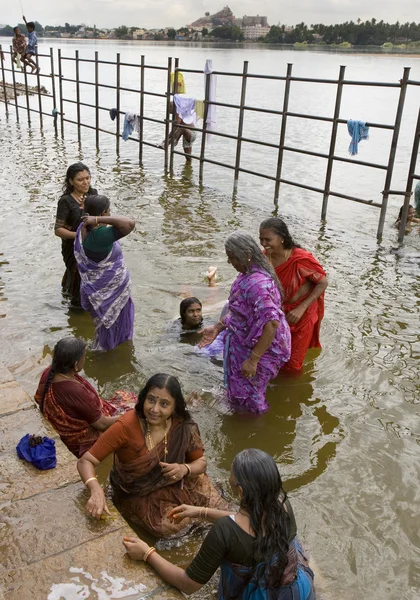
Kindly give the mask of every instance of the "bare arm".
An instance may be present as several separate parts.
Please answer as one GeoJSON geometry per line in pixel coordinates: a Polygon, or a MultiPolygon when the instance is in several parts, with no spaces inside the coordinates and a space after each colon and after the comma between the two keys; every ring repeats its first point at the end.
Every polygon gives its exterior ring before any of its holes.
{"type": "Polygon", "coordinates": [[[319,297],[323,294],[328,285],[327,277],[324,276],[315,286],[307,297],[295,308],[287,313],[286,317],[289,324],[296,324],[300,320],[307,309],[313,302],[317,301],[319,297]]]}
{"type": "Polygon", "coordinates": [[[127,236],[133,230],[135,226],[135,220],[127,217],[121,216],[91,216],[85,215],[82,219],[85,228],[86,226],[94,227],[95,225],[102,224],[111,225],[120,231],[123,237],[127,236]]]}
{"type": "Polygon", "coordinates": [[[63,227],[56,227],[55,230],[55,235],[61,238],[62,239],[74,240],[76,236],[76,232],[71,231],[63,227]]]}
{"type": "Polygon", "coordinates": [[[90,515],[99,520],[103,511],[109,515],[110,513],[106,503],[104,492],[101,485],[96,478],[95,468],[100,462],[93,455],[87,452],[77,461],[77,468],[83,482],[88,481],[87,486],[89,488],[91,495],[87,505],[87,509],[90,515]]]}
{"type": "Polygon", "coordinates": [[[252,350],[249,358],[244,361],[241,368],[242,375],[247,378],[251,378],[255,376],[259,360],[260,360],[262,356],[271,345],[280,322],[273,320],[267,322],[264,326],[260,338],[252,350]]]}
{"type": "Polygon", "coordinates": [[[162,469],[162,473],[164,477],[175,482],[180,480],[184,477],[190,477],[195,478],[206,471],[207,465],[206,459],[204,456],[189,463],[169,463],[159,462],[162,469]]]}
{"type": "Polygon", "coordinates": [[[104,431],[107,429],[114,423],[118,420],[119,416],[112,417],[104,415],[100,415],[102,416],[96,421],[90,424],[94,427],[94,428],[100,431],[104,431]]]}

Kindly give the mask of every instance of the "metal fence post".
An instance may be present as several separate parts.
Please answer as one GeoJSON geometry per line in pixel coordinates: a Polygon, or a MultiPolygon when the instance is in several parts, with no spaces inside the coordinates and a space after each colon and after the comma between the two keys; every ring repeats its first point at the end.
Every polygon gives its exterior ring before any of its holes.
{"type": "MultiPolygon", "coordinates": [[[[170,145],[170,165],[169,169],[171,174],[173,174],[174,152],[174,148],[175,146],[174,141],[176,130],[176,109],[175,102],[174,100],[172,111],[172,133],[170,145]]],[[[179,58],[175,58],[174,65],[174,83],[173,88],[174,94],[177,89],[178,85],[178,78],[179,58]]]]}
{"type": "Polygon", "coordinates": [[[81,141],[81,123],[80,100],[80,95],[79,72],[79,52],[77,49],[75,52],[76,82],[76,98],[77,106],[76,104],[77,114],[77,128],[78,138],[79,144],[81,141]]]}
{"type": "Polygon", "coordinates": [[[98,55],[98,51],[95,51],[95,63],[94,67],[95,71],[95,120],[96,148],[99,152],[100,147],[99,138],[99,81],[99,72],[98,55]]]}
{"type": "Polygon", "coordinates": [[[31,126],[31,119],[29,101],[28,84],[26,68],[24,68],[25,91],[26,98],[26,102],[28,125],[31,126]]]}
{"type": "Polygon", "coordinates": [[[3,54],[2,45],[0,45],[0,57],[2,74],[3,86],[4,99],[5,105],[5,110],[7,116],[9,114],[8,107],[7,96],[6,85],[5,76],[4,61],[3,54]]]}
{"type": "Polygon", "coordinates": [[[139,143],[139,164],[142,165],[143,157],[143,149],[144,127],[143,119],[144,113],[144,86],[145,76],[144,78],[145,70],[145,56],[141,55],[140,80],[140,120],[139,143]]]}
{"type": "MultiPolygon", "coordinates": [[[[19,115],[18,108],[19,110],[18,102],[17,97],[18,99],[16,85],[16,81],[14,65],[14,61],[12,59],[11,61],[11,65],[12,75],[14,94],[14,98],[17,122],[19,122],[19,115]]],[[[12,57],[12,55],[13,49],[11,45],[10,47],[10,52],[12,57]]]]}
{"type": "Polygon", "coordinates": [[[63,100],[63,91],[62,80],[63,76],[62,72],[62,68],[61,49],[58,49],[58,70],[59,84],[60,106],[60,114],[61,134],[63,138],[64,136],[64,118],[63,105],[64,107],[63,100]]]}
{"type": "Polygon", "coordinates": [[[206,72],[205,77],[205,93],[204,106],[203,127],[201,145],[200,153],[199,178],[199,182],[201,185],[203,181],[203,177],[204,161],[206,140],[207,126],[207,119],[209,107],[210,84],[212,75],[206,72]]]}
{"type": "Polygon", "coordinates": [[[403,241],[406,227],[409,207],[412,194],[412,190],[415,174],[415,172],[418,156],[420,140],[420,107],[419,109],[417,123],[415,131],[412,151],[410,163],[405,196],[403,209],[399,231],[398,240],[400,243],[403,241]]]}
{"type": "Polygon", "coordinates": [[[407,83],[409,79],[410,67],[404,67],[403,77],[400,81],[401,86],[394,127],[386,176],[385,181],[385,186],[382,195],[383,195],[382,204],[378,226],[377,235],[378,239],[382,238],[387,208],[390,188],[392,178],[399,135],[407,88],[407,83]]]}
{"type": "Polygon", "coordinates": [[[331,135],[327,166],[322,208],[321,216],[321,220],[326,220],[327,210],[333,166],[338,127],[338,120],[340,116],[341,100],[342,99],[343,83],[346,67],[341,64],[340,68],[337,88],[332,130],[331,135]]]}
{"type": "Polygon", "coordinates": [[[165,132],[164,137],[165,141],[164,150],[164,170],[166,175],[168,168],[168,146],[167,141],[169,136],[170,124],[169,120],[170,112],[171,80],[172,58],[168,56],[167,84],[166,95],[165,125],[165,132]]]}
{"type": "Polygon", "coordinates": [[[241,153],[242,139],[244,119],[245,112],[244,110],[246,95],[247,80],[248,66],[248,61],[244,61],[243,68],[241,91],[240,105],[238,126],[237,143],[235,164],[234,179],[234,189],[236,192],[238,185],[239,172],[241,153]]]}
{"type": "MultiPolygon", "coordinates": [[[[52,87],[53,105],[53,109],[57,111],[56,102],[57,101],[56,94],[55,80],[54,63],[53,48],[50,48],[50,58],[51,80],[52,87]]],[[[58,132],[57,123],[57,114],[53,114],[53,121],[55,132],[56,136],[58,132]]]]}
{"type": "Polygon", "coordinates": [[[39,70],[40,72],[39,63],[39,57],[37,53],[36,55],[36,59],[37,69],[36,76],[37,80],[38,102],[39,112],[40,126],[42,130],[43,125],[42,104],[42,99],[40,87],[40,79],[39,70]]]}
{"type": "Polygon", "coordinates": [[[289,101],[290,89],[293,64],[288,63],[286,76],[282,114],[282,120],[279,144],[279,150],[276,173],[276,178],[274,199],[274,203],[277,208],[278,202],[283,159],[285,138],[286,134],[287,116],[289,101]]]}
{"type": "Polygon", "coordinates": [[[117,53],[116,58],[116,108],[117,112],[116,121],[116,152],[119,156],[120,146],[120,133],[119,135],[120,129],[120,53],[117,53]]]}

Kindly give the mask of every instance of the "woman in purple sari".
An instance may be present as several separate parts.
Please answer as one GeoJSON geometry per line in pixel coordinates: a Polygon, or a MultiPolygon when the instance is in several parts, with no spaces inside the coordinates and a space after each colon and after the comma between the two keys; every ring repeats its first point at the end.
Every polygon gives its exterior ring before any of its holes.
{"type": "Polygon", "coordinates": [[[90,312],[95,326],[95,337],[92,349],[101,350],[109,350],[126,341],[132,339],[134,323],[134,305],[130,295],[131,287],[130,275],[124,263],[121,247],[118,240],[127,235],[134,229],[135,220],[120,216],[110,217],[110,202],[106,196],[89,196],[85,201],[85,215],[76,233],[74,252],[81,279],[81,306],[90,312]]]}
{"type": "Polygon", "coordinates": [[[225,244],[228,261],[239,273],[232,286],[229,298],[229,312],[215,326],[204,328],[200,348],[209,345],[222,331],[226,330],[224,342],[224,369],[228,400],[232,410],[259,414],[267,411],[266,390],[269,381],[276,376],[281,366],[290,359],[291,339],[289,326],[281,309],[281,287],[273,269],[253,238],[246,233],[236,232],[228,237],[225,244]]]}

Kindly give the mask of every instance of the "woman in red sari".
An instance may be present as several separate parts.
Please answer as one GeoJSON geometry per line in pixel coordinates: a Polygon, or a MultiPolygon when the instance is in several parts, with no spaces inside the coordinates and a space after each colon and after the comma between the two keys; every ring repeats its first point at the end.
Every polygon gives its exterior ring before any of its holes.
{"type": "Polygon", "coordinates": [[[324,315],[324,292],[328,285],[326,273],[319,262],[315,259],[313,255],[296,244],[290,234],[286,224],[279,218],[269,218],[260,224],[260,243],[264,248],[268,259],[274,268],[283,289],[284,294],[283,309],[290,327],[292,339],[291,359],[281,368],[282,372],[297,372],[301,370],[306,353],[309,348],[321,348],[319,336],[321,322],[324,315]]]}
{"type": "Polygon", "coordinates": [[[74,455],[79,458],[94,444],[101,434],[118,419],[118,415],[133,407],[136,397],[134,393],[120,391],[108,402],[102,399],[90,383],[78,374],[83,368],[86,354],[86,344],[82,339],[68,337],[61,340],[55,346],[52,364],[42,374],[35,397],[42,413],[48,419],[60,436],[61,440],[74,455]]]}

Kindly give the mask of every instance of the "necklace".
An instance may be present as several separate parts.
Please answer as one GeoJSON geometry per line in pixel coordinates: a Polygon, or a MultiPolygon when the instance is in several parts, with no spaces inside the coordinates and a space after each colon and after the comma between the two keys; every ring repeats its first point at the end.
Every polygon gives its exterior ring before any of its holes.
{"type": "Polygon", "coordinates": [[[85,198],[85,194],[78,195],[74,192],[72,192],[72,196],[80,206],[83,206],[84,204],[85,198]]]}
{"type": "MultiPolygon", "coordinates": [[[[148,421],[147,423],[146,436],[146,443],[150,451],[151,450],[156,446],[156,445],[151,434],[151,433],[148,421]]],[[[165,462],[168,454],[167,443],[167,421],[165,421],[164,442],[164,460],[165,462]]]]}
{"type": "Polygon", "coordinates": [[[74,377],[66,376],[65,374],[59,373],[60,376],[71,381],[76,381],[76,378],[74,377]]]}

